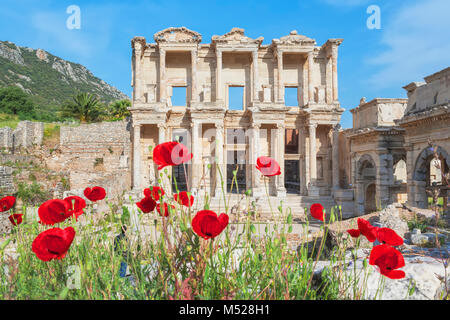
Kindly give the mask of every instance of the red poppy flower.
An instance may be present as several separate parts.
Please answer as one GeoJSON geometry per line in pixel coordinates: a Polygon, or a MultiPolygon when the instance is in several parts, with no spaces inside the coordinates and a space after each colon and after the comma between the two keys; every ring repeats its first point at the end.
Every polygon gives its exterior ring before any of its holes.
{"type": "Polygon", "coordinates": [[[311,205],[310,210],[311,216],[321,221],[324,221],[324,208],[321,204],[317,203],[315,203],[311,205]]]}
{"type": "Polygon", "coordinates": [[[263,175],[267,177],[272,176],[279,175],[281,174],[280,167],[277,161],[269,157],[263,156],[257,158],[257,163],[256,167],[261,173],[263,175]]]}
{"type": "Polygon", "coordinates": [[[144,193],[145,197],[150,197],[154,199],[152,200],[159,201],[160,197],[165,195],[165,191],[161,187],[157,186],[152,186],[154,187],[146,188],[144,189],[144,193]]]}
{"type": "Polygon", "coordinates": [[[174,200],[179,203],[187,207],[191,207],[193,205],[194,201],[194,196],[185,191],[183,191],[176,194],[174,194],[174,200]]]}
{"type": "MultiPolygon", "coordinates": [[[[163,209],[160,205],[160,203],[159,202],[156,206],[157,210],[158,213],[162,216],[168,217],[169,215],[169,211],[168,204],[166,203],[164,203],[164,211],[163,213],[163,209]]],[[[172,210],[176,208],[172,205],[170,205],[172,210]]]]}
{"type": "Polygon", "coordinates": [[[353,237],[356,238],[360,236],[360,232],[359,229],[350,229],[346,231],[353,237]]]}
{"type": "Polygon", "coordinates": [[[404,243],[403,238],[402,238],[393,230],[389,228],[378,228],[377,233],[377,238],[379,242],[393,246],[398,246],[403,244],[404,243]]]}
{"type": "Polygon", "coordinates": [[[373,242],[377,239],[376,238],[378,227],[375,227],[370,224],[370,222],[361,218],[357,218],[358,228],[361,234],[365,236],[369,242],[373,242]]]}
{"type": "Polygon", "coordinates": [[[96,186],[91,189],[92,188],[86,188],[84,191],[84,195],[91,201],[97,201],[102,200],[106,197],[106,193],[105,189],[101,187],[96,186]]]}
{"type": "Polygon", "coordinates": [[[56,228],[49,229],[39,234],[33,242],[32,245],[32,250],[40,260],[45,261],[49,261],[53,259],[61,259],[65,256],[73,241],[75,235],[75,231],[73,227],[68,227],[64,229],[56,228]]]}
{"type": "Polygon", "coordinates": [[[22,220],[23,214],[13,214],[9,216],[9,220],[10,220],[12,224],[16,226],[22,223],[22,220]]]}
{"type": "Polygon", "coordinates": [[[178,142],[173,141],[171,142],[166,142],[158,145],[154,148],[153,153],[153,160],[158,166],[158,171],[167,166],[175,166],[186,162],[192,159],[192,153],[189,153],[187,147],[182,144],[178,142]]]}
{"type": "Polygon", "coordinates": [[[154,200],[150,197],[146,197],[141,200],[141,201],[136,203],[136,204],[144,213],[148,213],[154,210],[156,206],[156,201],[154,200]]]}
{"type": "Polygon", "coordinates": [[[68,202],[69,206],[69,212],[74,215],[76,219],[77,218],[82,214],[85,212],[83,210],[86,206],[86,202],[83,198],[76,196],[69,196],[64,199],[64,201],[68,202]]]}
{"type": "Polygon", "coordinates": [[[12,196],[8,196],[1,199],[0,200],[0,212],[4,212],[9,210],[13,207],[16,200],[16,198],[12,196]]]}
{"type": "Polygon", "coordinates": [[[48,225],[54,225],[55,223],[59,223],[63,221],[72,215],[70,208],[69,202],[63,200],[57,199],[53,199],[45,202],[39,207],[38,212],[40,219],[40,223],[48,225]]]}
{"type": "Polygon", "coordinates": [[[371,252],[369,260],[369,264],[378,266],[381,274],[382,274],[389,278],[394,279],[400,279],[405,277],[405,272],[401,270],[394,270],[405,266],[404,258],[400,252],[394,248],[385,244],[374,246],[371,252]]]}
{"type": "Polygon", "coordinates": [[[192,228],[195,233],[206,240],[210,238],[214,238],[217,236],[225,229],[229,222],[229,218],[227,214],[223,213],[218,217],[214,211],[208,210],[200,210],[192,220],[192,228]]]}

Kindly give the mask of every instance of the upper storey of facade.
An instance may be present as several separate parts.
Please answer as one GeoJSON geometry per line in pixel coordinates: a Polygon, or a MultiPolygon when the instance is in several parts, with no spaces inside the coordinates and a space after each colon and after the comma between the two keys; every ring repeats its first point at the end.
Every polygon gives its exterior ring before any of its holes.
{"type": "Polygon", "coordinates": [[[408,100],[406,99],[396,99],[376,98],[368,102],[367,103],[364,97],[361,101],[359,106],[351,110],[353,117],[353,130],[380,127],[389,127],[396,126],[395,121],[401,119],[404,115],[408,100]]]}
{"type": "Polygon", "coordinates": [[[343,39],[331,39],[321,46],[317,46],[315,40],[293,31],[287,36],[272,40],[271,44],[263,45],[263,37],[253,39],[245,35],[243,29],[235,28],[222,36],[213,36],[210,43],[203,44],[201,35],[184,27],[164,29],[154,35],[154,43],[148,43],[144,37],[134,37],[131,43],[133,51],[132,58],[133,111],[143,110],[165,112],[170,110],[211,111],[219,111],[236,110],[232,94],[237,89],[241,94],[238,110],[262,111],[267,110],[291,113],[312,112],[342,114],[338,99],[337,66],[338,48],[343,39]],[[179,93],[181,89],[186,99],[174,99],[175,93],[179,93]]]}
{"type": "Polygon", "coordinates": [[[450,67],[426,77],[425,78],[425,82],[412,82],[404,87],[408,94],[408,103],[405,114],[405,117],[397,122],[401,125],[408,125],[424,119],[431,119],[434,117],[435,121],[439,117],[443,116],[448,118],[450,103],[450,67]]]}

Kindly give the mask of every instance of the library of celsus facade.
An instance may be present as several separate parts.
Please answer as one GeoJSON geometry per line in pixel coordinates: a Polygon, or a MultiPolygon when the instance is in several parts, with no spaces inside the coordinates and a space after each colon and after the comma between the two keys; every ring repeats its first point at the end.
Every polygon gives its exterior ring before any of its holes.
{"type": "Polygon", "coordinates": [[[281,167],[281,175],[268,179],[268,193],[280,199],[287,199],[289,204],[306,204],[318,199],[333,201],[333,196],[339,188],[339,123],[343,110],[339,104],[337,66],[338,48],[343,39],[331,39],[319,47],[313,39],[293,31],[267,45],[262,44],[263,38],[252,39],[246,36],[243,29],[235,28],[222,36],[213,36],[210,43],[201,43],[203,37],[198,33],[183,27],[166,29],[155,34],[152,44],[143,37],[132,38],[132,78],[133,94],[131,111],[132,115],[132,188],[137,191],[160,182],[158,172],[152,161],[152,148],[162,142],[177,140],[186,145],[193,154],[193,159],[188,165],[168,168],[168,173],[176,179],[178,190],[189,190],[197,194],[208,193],[214,198],[222,194],[221,180],[228,193],[241,193],[250,189],[253,198],[266,195],[265,184],[260,173],[255,167],[257,156],[269,156],[277,160],[281,167]]]}

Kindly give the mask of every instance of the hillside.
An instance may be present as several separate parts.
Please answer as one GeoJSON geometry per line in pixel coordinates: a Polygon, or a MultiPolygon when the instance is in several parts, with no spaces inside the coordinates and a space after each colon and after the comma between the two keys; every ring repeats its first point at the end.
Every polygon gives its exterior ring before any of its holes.
{"type": "Polygon", "coordinates": [[[129,99],[125,94],[95,76],[87,69],[82,65],[67,61],[53,55],[41,49],[33,49],[25,47],[20,47],[10,42],[4,41],[0,41],[0,87],[14,85],[19,87],[32,96],[35,103],[47,109],[51,106],[59,106],[72,95],[80,91],[87,92],[98,95],[101,100],[105,102],[109,102],[114,100],[129,99]]]}

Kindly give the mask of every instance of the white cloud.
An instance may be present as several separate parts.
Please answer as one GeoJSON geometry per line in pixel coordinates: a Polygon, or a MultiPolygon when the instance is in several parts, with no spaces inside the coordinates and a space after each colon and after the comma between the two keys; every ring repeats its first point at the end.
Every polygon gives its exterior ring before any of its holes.
{"type": "MultiPolygon", "coordinates": [[[[387,47],[382,53],[367,60],[370,64],[379,67],[379,71],[369,78],[369,83],[375,87],[382,88],[405,85],[413,81],[421,81],[423,77],[450,66],[450,20],[448,16],[450,9],[450,0],[428,0],[426,1],[418,1],[412,5],[402,6],[396,13],[389,17],[386,25],[382,25],[383,31],[381,43],[387,47]]],[[[384,15],[382,10],[382,24],[384,15]]]]}

